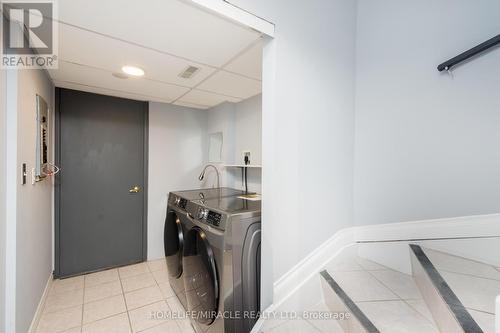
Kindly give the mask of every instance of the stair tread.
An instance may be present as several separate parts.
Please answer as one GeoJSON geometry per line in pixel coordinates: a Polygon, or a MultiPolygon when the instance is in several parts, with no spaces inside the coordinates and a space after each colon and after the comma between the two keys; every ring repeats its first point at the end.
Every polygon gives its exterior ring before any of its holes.
{"type": "Polygon", "coordinates": [[[412,276],[395,271],[385,266],[357,256],[348,255],[344,256],[340,255],[326,266],[327,271],[370,321],[382,332],[439,332],[425,303],[414,281],[412,276]]]}
{"type": "Polygon", "coordinates": [[[495,267],[491,265],[446,252],[441,251],[429,248],[423,247],[423,250],[436,268],[436,269],[446,271],[469,275],[491,279],[500,280],[500,271],[495,267]]]}
{"type": "MultiPolygon", "coordinates": [[[[468,332],[484,332],[485,328],[479,326],[479,324],[472,315],[469,309],[464,305],[457,292],[457,286],[465,290],[471,291],[470,286],[461,285],[456,283],[450,283],[453,275],[463,278],[472,278],[468,275],[439,270],[438,266],[452,268],[462,265],[467,266],[464,258],[459,257],[423,248],[419,245],[415,244],[409,244],[412,257],[412,270],[418,284],[425,296],[425,300],[429,305],[433,312],[439,319],[438,323],[441,330],[458,330],[468,332]]],[[[500,282],[496,280],[488,280],[496,283],[500,282]]]]}
{"type": "Polygon", "coordinates": [[[493,266],[448,253],[427,248],[423,248],[425,253],[465,307],[470,310],[475,310],[481,312],[485,312],[494,315],[495,307],[495,297],[500,294],[500,272],[493,266]]]}

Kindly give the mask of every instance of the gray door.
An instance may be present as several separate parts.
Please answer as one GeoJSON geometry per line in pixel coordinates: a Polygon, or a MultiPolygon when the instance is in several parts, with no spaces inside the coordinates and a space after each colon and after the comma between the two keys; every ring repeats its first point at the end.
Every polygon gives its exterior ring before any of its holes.
{"type": "Polygon", "coordinates": [[[56,195],[56,276],[63,277],[143,261],[146,256],[146,197],[147,107],[147,103],[119,98],[65,89],[56,89],[57,108],[56,127],[57,138],[56,143],[57,159],[61,169],[57,179],[56,195]]]}

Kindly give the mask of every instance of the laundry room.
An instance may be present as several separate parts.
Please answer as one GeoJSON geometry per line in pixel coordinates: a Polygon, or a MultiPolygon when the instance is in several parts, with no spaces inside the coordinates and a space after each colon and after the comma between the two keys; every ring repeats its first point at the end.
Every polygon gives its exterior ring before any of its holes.
{"type": "MultiPolygon", "coordinates": [[[[15,100],[19,111],[16,128],[20,146],[18,156],[21,169],[18,209],[22,212],[16,227],[18,243],[36,245],[37,256],[23,256],[34,249],[18,247],[17,269],[10,278],[26,288],[17,294],[15,332],[52,333],[65,331],[106,332],[249,332],[258,318],[256,313],[250,321],[231,321],[217,318],[217,313],[260,309],[260,271],[262,143],[262,54],[267,38],[264,33],[191,1],[168,0],[150,7],[134,2],[124,9],[118,0],[104,3],[50,2],[56,9],[51,16],[42,11],[42,17],[52,23],[56,32],[53,44],[58,65],[6,73],[8,101],[15,100]],[[209,312],[208,317],[192,318],[186,316],[186,311],[209,312]],[[120,8],[120,15],[93,15],[98,11],[112,13],[114,8],[120,8]]],[[[10,26],[12,37],[18,30],[23,39],[32,40],[23,35],[21,21],[10,26]]],[[[12,13],[26,8],[11,4],[12,13]]],[[[15,14],[10,14],[8,22],[16,20],[15,14]]]]}

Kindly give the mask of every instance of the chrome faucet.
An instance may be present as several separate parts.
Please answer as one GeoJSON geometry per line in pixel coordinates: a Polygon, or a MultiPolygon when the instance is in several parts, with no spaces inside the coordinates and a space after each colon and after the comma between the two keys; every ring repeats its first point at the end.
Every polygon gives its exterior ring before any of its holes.
{"type": "Polygon", "coordinates": [[[215,165],[211,164],[207,164],[204,168],[202,172],[200,174],[198,178],[202,182],[205,176],[205,173],[208,167],[212,167],[216,172],[217,180],[217,188],[220,188],[220,180],[219,171],[215,165]]]}

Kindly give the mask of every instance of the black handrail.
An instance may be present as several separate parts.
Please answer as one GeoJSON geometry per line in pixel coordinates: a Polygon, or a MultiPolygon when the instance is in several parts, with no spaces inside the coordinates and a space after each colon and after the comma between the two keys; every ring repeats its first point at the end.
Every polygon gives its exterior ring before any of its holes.
{"type": "Polygon", "coordinates": [[[470,49],[451,59],[441,64],[437,67],[438,71],[449,70],[454,66],[470,58],[491,48],[499,44],[500,44],[500,34],[470,49]]]}

